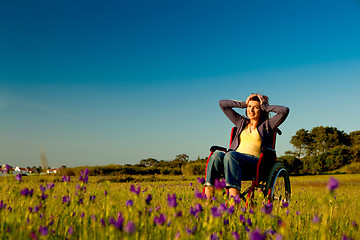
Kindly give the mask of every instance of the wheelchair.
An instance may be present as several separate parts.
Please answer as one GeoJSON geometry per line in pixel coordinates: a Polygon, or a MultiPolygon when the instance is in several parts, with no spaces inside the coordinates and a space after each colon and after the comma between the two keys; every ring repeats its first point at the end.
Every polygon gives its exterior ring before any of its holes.
{"type": "MultiPolygon", "coordinates": [[[[273,144],[272,148],[261,149],[261,154],[257,164],[255,172],[251,173],[249,178],[242,179],[242,181],[251,181],[251,185],[247,189],[240,193],[241,199],[246,202],[245,207],[251,206],[252,207],[255,203],[254,199],[255,195],[255,192],[259,192],[260,189],[263,194],[264,199],[267,203],[271,203],[276,201],[289,203],[291,196],[291,191],[290,180],[288,172],[283,164],[277,160],[275,148],[276,136],[277,134],[281,135],[281,130],[277,129],[274,133],[273,140],[273,144]]],[[[208,162],[211,156],[215,151],[219,151],[228,152],[226,148],[218,146],[212,146],[210,149],[210,154],[207,161],[206,166],[206,171],[207,169],[208,162]]],[[[231,132],[230,143],[230,147],[235,135],[237,128],[238,127],[233,127],[231,132]]],[[[204,194],[205,187],[204,186],[203,193],[204,194]]],[[[206,178],[206,173],[205,174],[205,180],[206,178]]]]}

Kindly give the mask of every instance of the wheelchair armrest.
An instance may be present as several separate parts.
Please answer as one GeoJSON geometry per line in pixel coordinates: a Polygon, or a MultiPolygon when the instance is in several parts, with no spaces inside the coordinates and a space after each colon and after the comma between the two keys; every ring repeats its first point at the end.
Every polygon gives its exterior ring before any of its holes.
{"type": "Polygon", "coordinates": [[[261,153],[268,154],[266,153],[275,154],[276,152],[276,150],[271,148],[261,148],[261,153]]]}
{"type": "Polygon", "coordinates": [[[211,152],[215,152],[216,150],[220,151],[227,152],[227,149],[225,147],[215,146],[211,146],[210,149],[211,152]]]}

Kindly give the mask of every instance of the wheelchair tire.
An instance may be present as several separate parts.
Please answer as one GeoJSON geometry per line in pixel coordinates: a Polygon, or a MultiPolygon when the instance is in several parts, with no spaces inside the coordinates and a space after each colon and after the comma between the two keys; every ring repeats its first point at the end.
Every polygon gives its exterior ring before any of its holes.
{"type": "Polygon", "coordinates": [[[282,163],[280,162],[275,162],[269,174],[268,179],[266,186],[266,193],[270,194],[269,198],[271,202],[277,201],[282,202],[280,201],[290,202],[291,193],[291,189],[289,175],[286,169],[282,163]]]}

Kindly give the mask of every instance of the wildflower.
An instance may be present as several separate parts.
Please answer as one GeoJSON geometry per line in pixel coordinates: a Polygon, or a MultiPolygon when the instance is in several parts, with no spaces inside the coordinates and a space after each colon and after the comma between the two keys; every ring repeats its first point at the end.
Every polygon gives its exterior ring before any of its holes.
{"type": "Polygon", "coordinates": [[[182,217],[183,213],[182,211],[178,211],[175,215],[175,217],[182,217]]]}
{"type": "Polygon", "coordinates": [[[224,225],[229,225],[229,220],[228,219],[224,219],[223,221],[224,225]]]}
{"type": "Polygon", "coordinates": [[[175,239],[180,239],[181,236],[180,231],[178,231],[175,236],[175,239]]]}
{"type": "Polygon", "coordinates": [[[45,225],[44,227],[40,226],[39,229],[40,234],[43,236],[47,235],[48,233],[48,229],[45,225]]]}
{"type": "Polygon", "coordinates": [[[289,206],[289,202],[285,201],[283,201],[282,204],[282,208],[287,208],[289,206]]]}
{"type": "Polygon", "coordinates": [[[212,240],[217,240],[218,238],[217,233],[213,233],[210,238],[212,240]]]}
{"type": "Polygon", "coordinates": [[[246,220],[245,217],[243,215],[240,215],[239,217],[240,223],[241,221],[244,225],[246,220]]]}
{"type": "Polygon", "coordinates": [[[110,218],[109,223],[110,221],[111,226],[112,224],[113,226],[121,231],[122,231],[123,227],[124,218],[123,218],[121,213],[119,212],[116,221],[114,218],[110,218]]]}
{"type": "Polygon", "coordinates": [[[0,203],[0,211],[2,209],[6,209],[6,204],[3,203],[3,200],[1,200],[0,203]]]}
{"type": "Polygon", "coordinates": [[[161,213],[159,217],[155,216],[154,219],[154,223],[158,225],[163,225],[167,219],[167,217],[163,214],[161,213]]]}
{"type": "Polygon", "coordinates": [[[251,208],[250,207],[249,214],[253,214],[254,212],[253,208],[251,208]]]}
{"type": "Polygon", "coordinates": [[[318,215],[316,214],[315,214],[312,220],[313,223],[319,223],[320,221],[320,219],[318,215]]]}
{"type": "Polygon", "coordinates": [[[156,205],[154,209],[156,210],[154,211],[157,211],[161,209],[161,205],[157,206],[156,205]]]}
{"type": "Polygon", "coordinates": [[[170,207],[176,207],[177,205],[176,199],[176,195],[174,193],[171,197],[168,193],[168,197],[167,199],[169,208],[170,207]]]}
{"type": "Polygon", "coordinates": [[[152,199],[152,195],[150,194],[148,194],[145,200],[146,204],[149,205],[152,199]]]}
{"type": "Polygon", "coordinates": [[[232,237],[233,235],[234,240],[239,240],[240,238],[239,234],[238,233],[233,231],[232,233],[231,231],[232,237]]]}
{"type": "Polygon", "coordinates": [[[301,215],[300,211],[296,211],[296,215],[301,215]]]}
{"type": "Polygon", "coordinates": [[[339,184],[338,180],[332,177],[331,176],[327,184],[327,189],[331,192],[332,192],[336,189],[338,188],[339,184]]]}
{"type": "Polygon", "coordinates": [[[91,216],[91,219],[94,221],[96,221],[96,217],[93,213],[91,216]]]}
{"type": "Polygon", "coordinates": [[[129,221],[124,228],[124,231],[130,234],[131,234],[135,233],[136,229],[136,226],[134,222],[130,221],[129,221]]]}
{"type": "Polygon", "coordinates": [[[29,190],[28,188],[25,188],[21,190],[20,194],[24,196],[28,196],[28,195],[32,196],[34,191],[34,189],[29,190]]]}
{"type": "Polygon", "coordinates": [[[108,193],[106,189],[104,192],[104,196],[107,196],[108,193]]]}
{"type": "Polygon", "coordinates": [[[88,182],[88,178],[89,170],[87,167],[84,171],[82,169],[81,171],[81,175],[79,179],[81,181],[84,183],[87,183],[88,182]]]}
{"type": "Polygon", "coordinates": [[[37,240],[38,238],[35,232],[31,232],[30,236],[33,240],[37,240]]]}
{"type": "Polygon", "coordinates": [[[200,199],[207,199],[205,194],[203,194],[196,189],[195,194],[195,198],[200,199]]]}
{"type": "Polygon", "coordinates": [[[84,218],[85,217],[85,213],[83,212],[82,211],[81,218],[84,218]]]}
{"type": "Polygon", "coordinates": [[[133,200],[129,199],[131,200],[126,201],[126,204],[124,205],[129,206],[133,206],[133,200]]]}
{"type": "Polygon", "coordinates": [[[230,206],[227,210],[227,211],[231,216],[235,211],[235,210],[234,206],[230,206]]]}
{"type": "Polygon", "coordinates": [[[279,233],[275,234],[275,240],[283,240],[283,236],[279,233]]]}
{"type": "Polygon", "coordinates": [[[221,209],[216,207],[217,206],[213,207],[210,209],[211,213],[214,217],[220,217],[222,214],[221,209]]]}
{"type": "Polygon", "coordinates": [[[204,184],[205,182],[205,181],[204,177],[200,178],[199,176],[197,179],[197,180],[200,184],[204,184]]]}
{"type": "Polygon", "coordinates": [[[48,183],[46,186],[46,188],[50,190],[54,188],[55,184],[53,183],[48,183]]]}
{"type": "Polygon", "coordinates": [[[92,196],[90,196],[90,201],[93,201],[94,202],[96,198],[96,196],[94,195],[92,196]]]}
{"type": "Polygon", "coordinates": [[[38,187],[40,187],[40,191],[43,192],[47,191],[46,190],[46,187],[45,187],[41,185],[38,187]]]}
{"type": "Polygon", "coordinates": [[[70,176],[63,175],[62,180],[64,182],[69,182],[70,180],[70,176]]]}
{"type": "Polygon", "coordinates": [[[221,189],[226,187],[226,183],[224,179],[219,179],[221,180],[215,179],[214,185],[216,189],[221,189]]]}
{"type": "Polygon", "coordinates": [[[358,227],[358,225],[355,220],[353,221],[352,222],[352,226],[356,228],[358,227]]]}
{"type": "Polygon", "coordinates": [[[227,209],[226,205],[223,203],[221,203],[219,207],[219,210],[222,212],[226,211],[227,209]]]}
{"type": "Polygon", "coordinates": [[[103,225],[101,226],[106,226],[105,220],[102,218],[100,221],[100,223],[103,225]]]}
{"type": "Polygon", "coordinates": [[[65,203],[70,203],[70,197],[68,196],[63,196],[62,200],[64,204],[65,203]]]}
{"type": "Polygon", "coordinates": [[[139,188],[135,188],[135,187],[136,186],[132,185],[131,184],[130,191],[136,194],[137,195],[139,195],[140,191],[140,186],[137,187],[139,188]]]}
{"type": "Polygon", "coordinates": [[[189,229],[187,226],[186,229],[187,234],[192,235],[196,232],[197,228],[195,225],[192,229],[189,229]]]}
{"type": "Polygon", "coordinates": [[[7,173],[9,172],[10,168],[10,166],[6,164],[5,167],[6,168],[2,168],[2,172],[6,174],[7,173]]]}
{"type": "Polygon", "coordinates": [[[68,230],[68,234],[71,235],[74,233],[73,227],[71,225],[68,230]]]}
{"type": "Polygon", "coordinates": [[[17,174],[15,177],[16,180],[20,182],[21,180],[22,182],[22,175],[21,174],[17,174]]]}
{"type": "Polygon", "coordinates": [[[42,193],[42,196],[41,194],[40,199],[45,200],[47,199],[48,195],[44,193],[42,193]]]}
{"type": "Polygon", "coordinates": [[[255,230],[251,231],[249,238],[251,240],[265,240],[266,238],[266,234],[261,233],[260,229],[256,228],[255,230]]]}
{"type": "Polygon", "coordinates": [[[271,214],[271,213],[273,209],[273,204],[271,203],[267,204],[264,204],[262,208],[261,209],[262,212],[266,214],[271,214]]]}

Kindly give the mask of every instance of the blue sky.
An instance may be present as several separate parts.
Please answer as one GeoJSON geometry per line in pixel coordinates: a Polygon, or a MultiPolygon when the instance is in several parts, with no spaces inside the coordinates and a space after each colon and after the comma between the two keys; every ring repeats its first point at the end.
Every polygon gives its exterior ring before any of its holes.
{"type": "Polygon", "coordinates": [[[311,129],[316,126],[333,126],[348,133],[359,129],[360,111],[358,105],[360,85],[360,2],[356,0],[334,1],[266,1],[142,1],[46,1],[2,0],[0,6],[0,162],[16,166],[40,166],[40,152],[45,150],[50,166],[72,166],[138,163],[142,159],[151,157],[161,160],[173,160],[177,154],[186,153],[191,159],[208,156],[210,145],[228,145],[231,123],[220,110],[217,102],[221,99],[245,100],[250,93],[257,92],[270,96],[270,103],[288,106],[292,112],[281,128],[284,134],[277,139],[278,156],[293,148],[289,141],[299,128],[311,129]]]}

